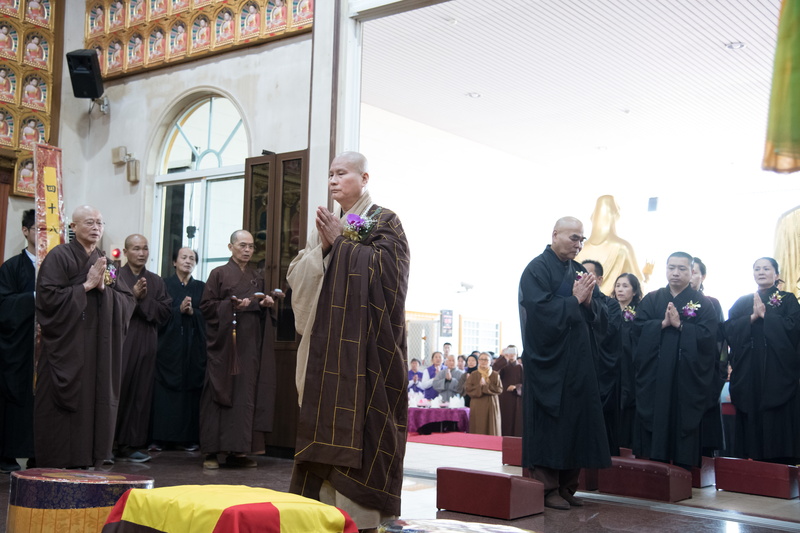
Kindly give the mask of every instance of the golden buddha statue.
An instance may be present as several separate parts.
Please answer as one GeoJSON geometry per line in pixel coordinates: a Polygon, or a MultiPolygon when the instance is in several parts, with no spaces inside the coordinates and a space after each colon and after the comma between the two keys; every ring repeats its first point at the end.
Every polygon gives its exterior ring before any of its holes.
{"type": "Polygon", "coordinates": [[[604,294],[611,296],[614,291],[614,285],[617,277],[624,273],[633,273],[644,285],[652,271],[652,266],[648,263],[645,267],[644,276],[636,260],[632,245],[627,241],[619,237],[616,233],[615,224],[620,215],[619,209],[612,195],[605,195],[598,198],[594,212],[591,216],[592,224],[591,234],[584,244],[582,251],[578,254],[576,261],[580,262],[587,259],[595,260],[601,263],[604,272],[603,279],[600,289],[604,294]]]}
{"type": "Polygon", "coordinates": [[[782,289],[786,291],[791,292],[800,298],[800,229],[800,206],[799,206],[781,215],[776,226],[775,237],[775,257],[780,269],[780,279],[784,281],[782,289]]]}

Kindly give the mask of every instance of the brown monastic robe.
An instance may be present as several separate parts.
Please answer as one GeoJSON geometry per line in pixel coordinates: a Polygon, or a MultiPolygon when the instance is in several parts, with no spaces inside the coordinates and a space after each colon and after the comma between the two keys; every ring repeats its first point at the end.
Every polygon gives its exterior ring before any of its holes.
{"type": "Polygon", "coordinates": [[[83,286],[89,270],[100,256],[97,250],[88,255],[78,241],[56,247],[50,251],[39,269],[36,297],[37,320],[41,327],[41,351],[38,363],[34,429],[37,467],[94,466],[111,456],[121,380],[121,359],[124,340],[135,303],[129,288],[119,278],[103,291],[96,289],[86,292],[83,286]]]}
{"type": "Polygon", "coordinates": [[[503,391],[499,397],[499,405],[501,416],[501,435],[522,437],[522,426],[523,422],[522,411],[522,398],[524,374],[520,360],[509,363],[505,357],[501,356],[493,365],[493,370],[497,372],[503,385],[503,391]],[[507,390],[510,385],[515,385],[516,389],[511,391],[507,390]]]}
{"type": "Polygon", "coordinates": [[[229,452],[248,453],[263,450],[263,438],[254,440],[253,432],[271,431],[275,388],[269,386],[271,376],[274,384],[274,353],[270,345],[262,346],[265,311],[254,296],[254,292],[264,292],[264,279],[260,272],[249,266],[243,272],[231,258],[228,263],[214,269],[209,276],[200,306],[207,325],[207,356],[206,378],[200,405],[200,444],[202,453],[229,452]],[[237,310],[234,323],[234,308],[231,296],[251,299],[250,306],[244,310],[237,310]]]}
{"type": "Polygon", "coordinates": [[[147,444],[155,375],[156,354],[158,345],[158,329],[170,319],[172,298],[168,295],[163,279],[143,268],[137,277],[127,264],[119,270],[119,276],[131,290],[140,278],[144,277],[147,284],[147,292],[143,300],[136,300],[136,306],[129,325],[128,334],[123,349],[122,362],[123,366],[116,438],[119,445],[141,446],[147,444]]]}
{"type": "Polygon", "coordinates": [[[468,375],[465,385],[465,391],[470,397],[470,433],[500,436],[501,432],[501,417],[498,398],[504,387],[498,373],[490,370],[491,372],[486,379],[486,383],[481,385],[482,374],[477,370],[468,375]]]}
{"type": "MultiPolygon", "coordinates": [[[[409,263],[408,244],[399,218],[389,210],[372,206],[366,214],[375,216],[377,223],[369,235],[358,241],[339,236],[329,254],[321,290],[311,286],[311,290],[320,290],[312,329],[304,331],[310,338],[299,422],[294,471],[290,488],[292,492],[318,499],[323,481],[328,481],[336,491],[361,506],[376,510],[385,515],[399,515],[407,418],[407,388],[405,308],[409,263]]],[[[298,287],[290,280],[295,296],[298,287]]]]}

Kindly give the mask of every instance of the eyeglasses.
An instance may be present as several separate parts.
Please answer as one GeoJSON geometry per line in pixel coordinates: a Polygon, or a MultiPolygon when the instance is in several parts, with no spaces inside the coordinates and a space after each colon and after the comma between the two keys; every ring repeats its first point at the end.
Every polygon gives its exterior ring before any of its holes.
{"type": "Polygon", "coordinates": [[[80,222],[81,225],[89,228],[97,226],[102,228],[105,224],[106,223],[101,220],[88,219],[80,222]]]}

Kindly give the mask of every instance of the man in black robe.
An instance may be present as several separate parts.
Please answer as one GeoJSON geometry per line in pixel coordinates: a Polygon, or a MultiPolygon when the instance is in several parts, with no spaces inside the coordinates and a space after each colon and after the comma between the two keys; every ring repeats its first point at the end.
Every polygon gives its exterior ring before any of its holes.
{"type": "Polygon", "coordinates": [[[0,472],[8,472],[21,469],[15,458],[32,458],[34,453],[33,436],[33,414],[34,398],[33,394],[35,301],[34,297],[36,252],[35,245],[35,211],[31,209],[23,212],[22,231],[28,246],[19,254],[6,261],[0,268],[0,472]]]}
{"type": "Polygon", "coordinates": [[[103,235],[104,225],[100,212],[88,205],[76,209],[72,216],[75,239],[52,249],[39,267],[36,295],[36,316],[41,329],[41,351],[38,362],[35,398],[34,437],[37,466],[58,468],[99,466],[111,456],[121,381],[121,360],[126,331],[135,306],[135,300],[125,282],[121,281],[104,256],[96,247],[103,235]]]}
{"type": "Polygon", "coordinates": [[[594,274],[597,279],[597,287],[593,294],[593,298],[599,299],[606,307],[608,312],[608,321],[606,330],[599,330],[591,329],[597,349],[595,356],[595,362],[599,383],[603,412],[610,452],[613,455],[619,455],[619,444],[618,439],[620,415],[619,401],[620,391],[620,362],[622,347],[621,329],[623,320],[622,313],[618,301],[607,296],[598,289],[603,284],[603,266],[597,261],[589,259],[580,262],[587,272],[594,274]]]}
{"type": "Polygon", "coordinates": [[[716,347],[718,318],[714,306],[702,293],[691,288],[692,256],[683,252],[676,252],[668,257],[667,268],[668,285],[647,295],[638,306],[634,323],[639,339],[634,358],[636,378],[636,402],[637,414],[634,430],[634,455],[674,464],[688,468],[699,465],[701,456],[701,421],[708,404],[708,390],[718,358],[716,347]]]}
{"type": "Polygon", "coordinates": [[[159,328],[168,321],[171,313],[171,299],[161,278],[145,268],[149,257],[148,239],[138,234],[127,236],[123,249],[127,262],[119,271],[120,278],[131,288],[136,301],[136,306],[128,328],[128,333],[123,349],[123,369],[116,435],[117,445],[116,460],[142,463],[150,460],[151,456],[137,449],[146,445],[148,437],[153,393],[159,328]]]}
{"type": "Polygon", "coordinates": [[[254,239],[248,231],[238,230],[232,234],[228,247],[232,254],[229,262],[212,270],[208,278],[200,307],[207,323],[207,355],[206,378],[200,404],[200,447],[205,456],[203,465],[205,469],[219,469],[217,453],[227,452],[226,463],[228,467],[245,468],[256,467],[257,463],[246,455],[262,448],[263,442],[256,444],[253,439],[254,432],[271,431],[271,418],[267,426],[256,416],[269,410],[265,405],[274,402],[275,389],[264,385],[264,379],[274,375],[274,353],[263,349],[265,308],[272,306],[274,300],[264,293],[264,275],[249,264],[254,250],[254,239]]]}
{"type": "Polygon", "coordinates": [[[596,349],[589,329],[594,328],[604,331],[607,327],[608,315],[606,306],[592,296],[597,282],[593,274],[585,272],[574,259],[582,248],[585,239],[582,222],[572,217],[557,220],[552,233],[552,243],[525,268],[520,281],[519,303],[523,349],[525,423],[523,431],[523,466],[545,486],[545,506],[564,510],[584,504],[574,496],[581,468],[605,468],[611,465],[597,377],[593,357],[596,349]]]}
{"type": "Polygon", "coordinates": [[[501,435],[522,437],[523,419],[522,392],[523,392],[524,372],[522,365],[518,357],[518,352],[516,346],[510,345],[502,350],[501,355],[492,365],[493,370],[497,372],[503,385],[503,391],[498,397],[501,416],[501,435]]]}

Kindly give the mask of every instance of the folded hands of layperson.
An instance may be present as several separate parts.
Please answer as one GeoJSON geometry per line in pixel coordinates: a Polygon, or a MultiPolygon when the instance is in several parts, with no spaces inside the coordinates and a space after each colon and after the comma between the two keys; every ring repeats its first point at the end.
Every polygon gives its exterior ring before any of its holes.
{"type": "Polygon", "coordinates": [[[87,274],[87,278],[83,285],[86,292],[96,288],[102,291],[105,289],[105,274],[107,259],[103,256],[101,256],[90,269],[87,274]]]}
{"type": "Polygon", "coordinates": [[[764,318],[765,312],[765,306],[758,293],[755,293],[754,296],[753,308],[753,312],[751,315],[751,323],[760,318],[764,318]]]}
{"type": "Polygon", "coordinates": [[[664,318],[662,321],[662,329],[671,326],[677,328],[681,328],[680,316],[677,309],[672,302],[669,302],[666,310],[664,318]]]}
{"type": "Polygon", "coordinates": [[[596,284],[596,278],[594,274],[590,273],[583,273],[580,278],[575,280],[573,286],[573,296],[575,296],[579,303],[587,307],[591,306],[592,297],[592,293],[596,284]]]}
{"type": "Polygon", "coordinates": [[[331,249],[336,238],[342,234],[343,230],[341,222],[338,218],[325,207],[320,206],[317,210],[316,215],[316,226],[321,239],[323,255],[326,255],[331,249]]]}

